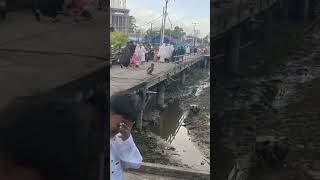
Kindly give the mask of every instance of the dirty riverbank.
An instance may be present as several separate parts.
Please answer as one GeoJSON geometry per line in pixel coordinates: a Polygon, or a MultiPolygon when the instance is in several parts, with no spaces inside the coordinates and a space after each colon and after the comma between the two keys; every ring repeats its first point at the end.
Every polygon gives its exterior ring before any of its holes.
{"type": "MultiPolygon", "coordinates": [[[[230,156],[241,157],[251,153],[254,154],[251,160],[247,161],[240,173],[249,173],[248,169],[253,170],[254,174],[246,174],[252,179],[288,179],[301,178],[305,173],[301,159],[308,159],[315,162],[306,151],[297,151],[296,146],[302,147],[298,139],[306,138],[306,132],[301,125],[310,123],[315,127],[319,127],[319,123],[314,122],[316,119],[314,113],[305,113],[312,111],[310,107],[304,106],[310,102],[306,97],[310,99],[318,97],[314,94],[308,92],[317,90],[313,86],[309,87],[311,79],[313,79],[311,84],[318,84],[314,82],[320,79],[317,75],[320,71],[315,64],[319,58],[318,49],[320,45],[317,39],[318,34],[316,33],[308,37],[301,36],[301,29],[290,28],[286,27],[282,24],[283,27],[277,28],[286,31],[274,33],[275,39],[269,44],[262,42],[258,42],[254,47],[250,47],[241,53],[241,76],[233,77],[228,77],[220,72],[215,90],[217,92],[214,97],[215,101],[213,105],[215,106],[214,121],[216,119],[220,128],[219,137],[220,147],[230,150],[230,156]],[[300,114],[300,116],[293,116],[293,114],[300,114]],[[269,139],[268,142],[262,139],[269,139]]],[[[233,161],[231,158],[228,166],[226,167],[233,167],[233,161]]],[[[312,130],[308,132],[314,136],[318,133],[312,130]]],[[[221,163],[229,163],[220,158],[221,163]]],[[[316,110],[319,106],[314,103],[316,110]]],[[[227,174],[230,172],[223,172],[227,174]]]]}
{"type": "Polygon", "coordinates": [[[167,107],[160,111],[155,104],[155,98],[150,101],[144,117],[143,132],[133,131],[133,135],[137,145],[143,157],[145,162],[157,163],[176,166],[193,168],[196,169],[209,170],[210,164],[210,131],[209,127],[210,109],[210,80],[209,69],[205,70],[200,68],[196,68],[187,72],[186,83],[187,84],[181,85],[178,77],[173,77],[166,88],[165,102],[167,107]],[[190,109],[191,105],[195,105],[196,112],[191,112],[190,109]]]}

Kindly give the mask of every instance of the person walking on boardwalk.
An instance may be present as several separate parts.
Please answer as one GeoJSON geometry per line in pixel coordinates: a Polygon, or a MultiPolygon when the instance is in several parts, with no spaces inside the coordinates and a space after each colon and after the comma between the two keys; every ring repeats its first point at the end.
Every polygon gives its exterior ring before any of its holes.
{"type": "Polygon", "coordinates": [[[190,48],[188,45],[186,48],[186,54],[189,55],[191,53],[190,48]]]}
{"type": "Polygon", "coordinates": [[[129,43],[130,57],[132,57],[135,51],[135,47],[136,48],[133,42],[134,41],[130,41],[129,43]]]}
{"type": "Polygon", "coordinates": [[[137,95],[131,94],[117,94],[112,96],[110,102],[110,180],[123,180],[123,170],[130,168],[138,169],[141,165],[143,159],[139,151],[134,142],[131,132],[132,128],[139,116],[139,99],[137,95]]]}
{"type": "Polygon", "coordinates": [[[140,57],[140,52],[141,54],[139,45],[138,43],[135,47],[135,49],[134,53],[131,58],[131,61],[130,61],[133,67],[139,67],[140,57]]]}
{"type": "Polygon", "coordinates": [[[165,62],[166,54],[166,49],[165,44],[162,44],[159,50],[159,54],[158,52],[160,58],[160,62],[163,63],[165,62]]]}
{"type": "Polygon", "coordinates": [[[166,53],[165,58],[165,62],[169,62],[172,56],[172,48],[170,44],[166,44],[165,47],[165,55],[166,53]]]}
{"type": "Polygon", "coordinates": [[[131,55],[129,47],[130,43],[127,43],[127,47],[126,45],[122,50],[120,60],[120,65],[122,69],[122,66],[127,67],[128,67],[130,63],[130,59],[131,55]]]}
{"type": "Polygon", "coordinates": [[[141,57],[140,64],[143,64],[146,60],[145,56],[146,58],[146,52],[147,52],[144,46],[145,45],[140,45],[140,57],[141,55],[140,59],[141,57]]]}
{"type": "Polygon", "coordinates": [[[154,62],[158,62],[159,54],[159,46],[155,45],[154,44],[153,53],[153,60],[154,62]]]}
{"type": "Polygon", "coordinates": [[[154,46],[151,45],[149,53],[149,59],[150,61],[154,60],[154,46]]]}

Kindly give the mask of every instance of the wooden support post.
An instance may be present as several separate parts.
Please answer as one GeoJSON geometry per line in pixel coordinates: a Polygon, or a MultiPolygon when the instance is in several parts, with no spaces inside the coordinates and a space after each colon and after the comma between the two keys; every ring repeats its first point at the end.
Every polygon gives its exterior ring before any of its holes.
{"type": "Polygon", "coordinates": [[[184,69],[181,73],[181,84],[184,85],[185,84],[186,72],[184,69]]]}
{"type": "Polygon", "coordinates": [[[233,73],[238,73],[239,56],[240,40],[240,26],[233,28],[230,33],[228,42],[227,46],[226,61],[225,60],[226,71],[233,73]]]}
{"type": "Polygon", "coordinates": [[[139,118],[137,122],[137,128],[140,130],[142,130],[143,121],[144,113],[145,108],[147,103],[146,100],[146,89],[142,89],[141,92],[142,92],[141,95],[141,107],[139,115],[139,118]]]}
{"type": "Polygon", "coordinates": [[[207,68],[208,64],[207,58],[204,58],[204,68],[207,68]]]}
{"type": "Polygon", "coordinates": [[[160,108],[164,108],[165,104],[164,105],[165,91],[165,87],[164,83],[159,83],[158,88],[157,100],[157,104],[160,108]]]}

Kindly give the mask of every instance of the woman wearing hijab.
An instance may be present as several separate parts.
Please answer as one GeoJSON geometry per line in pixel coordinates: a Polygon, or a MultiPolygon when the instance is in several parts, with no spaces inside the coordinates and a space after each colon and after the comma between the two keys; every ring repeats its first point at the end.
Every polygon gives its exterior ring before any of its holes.
{"type": "Polygon", "coordinates": [[[141,58],[140,56],[141,63],[139,64],[142,64],[146,61],[145,56],[146,56],[146,52],[147,52],[144,46],[145,45],[140,45],[140,52],[141,58]]]}
{"type": "Polygon", "coordinates": [[[158,59],[159,55],[158,57],[159,51],[159,47],[155,45],[153,51],[153,60],[154,62],[158,62],[158,59]]]}
{"type": "Polygon", "coordinates": [[[139,66],[140,56],[140,48],[138,44],[137,43],[135,50],[135,51],[132,57],[131,58],[131,65],[134,67],[138,67],[139,66]]]}
{"type": "Polygon", "coordinates": [[[130,58],[131,56],[129,47],[129,43],[126,44],[128,45],[124,48],[122,50],[120,59],[120,63],[121,67],[124,66],[124,67],[128,67],[130,63],[130,58]]]}

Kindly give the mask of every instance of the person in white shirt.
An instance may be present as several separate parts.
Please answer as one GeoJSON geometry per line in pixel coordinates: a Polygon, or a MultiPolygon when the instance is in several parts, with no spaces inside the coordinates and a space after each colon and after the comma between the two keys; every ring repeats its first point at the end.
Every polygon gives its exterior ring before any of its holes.
{"type": "Polygon", "coordinates": [[[163,43],[160,48],[158,54],[158,55],[160,58],[160,62],[163,63],[165,62],[166,52],[165,43],[163,43]]]}
{"type": "Polygon", "coordinates": [[[121,94],[123,93],[112,96],[110,102],[110,176],[111,180],[123,180],[123,170],[129,168],[138,169],[143,161],[142,157],[132,138],[131,131],[132,127],[139,116],[139,100],[137,96],[133,94],[121,94]]]}
{"type": "Polygon", "coordinates": [[[141,58],[141,64],[143,64],[146,60],[145,59],[145,55],[147,51],[146,50],[144,46],[144,45],[141,44],[140,46],[141,58]]]}

